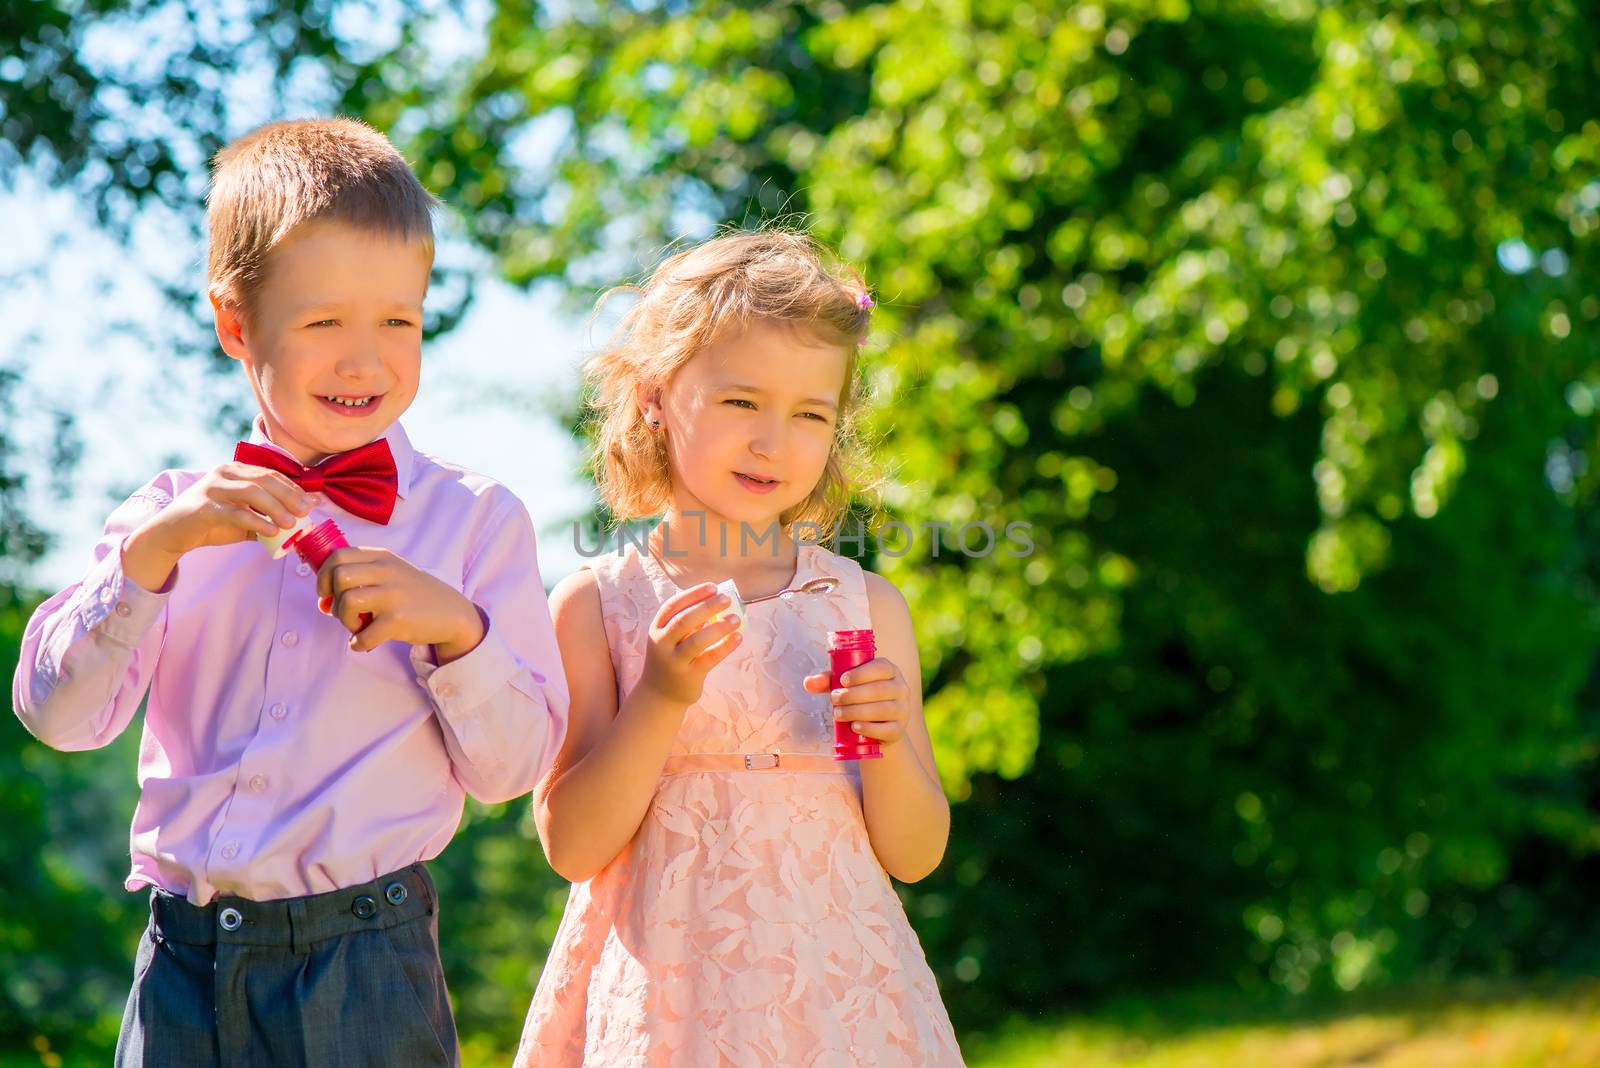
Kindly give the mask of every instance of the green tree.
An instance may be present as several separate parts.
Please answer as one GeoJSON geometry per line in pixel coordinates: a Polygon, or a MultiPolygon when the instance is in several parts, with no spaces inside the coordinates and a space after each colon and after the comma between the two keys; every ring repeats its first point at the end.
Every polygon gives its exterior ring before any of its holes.
{"type": "MultiPolygon", "coordinates": [[[[912,902],[944,976],[971,1013],[1142,980],[1230,976],[1244,963],[1293,990],[1327,980],[1347,986],[1467,953],[1447,950],[1524,841],[1587,849],[1594,823],[1581,781],[1592,730],[1578,715],[1594,623],[1580,508],[1589,443],[1572,419],[1593,409],[1600,154],[1596,28],[1581,6],[1139,0],[1068,5],[908,0],[880,3],[542,5],[497,3],[483,52],[464,68],[361,105],[411,129],[420,170],[519,282],[554,275],[583,290],[637,269],[641,253],[713,223],[794,214],[860,266],[881,299],[873,367],[897,519],[953,528],[877,562],[911,597],[921,630],[931,724],[959,814],[951,865],[912,902]],[[972,558],[958,551],[963,523],[1032,523],[1036,553],[972,558]],[[1566,441],[1567,484],[1546,480],[1552,440],[1566,441]],[[961,992],[966,980],[1003,973],[990,994],[961,992]]],[[[402,51],[380,66],[394,85],[417,57],[402,51]]]]}

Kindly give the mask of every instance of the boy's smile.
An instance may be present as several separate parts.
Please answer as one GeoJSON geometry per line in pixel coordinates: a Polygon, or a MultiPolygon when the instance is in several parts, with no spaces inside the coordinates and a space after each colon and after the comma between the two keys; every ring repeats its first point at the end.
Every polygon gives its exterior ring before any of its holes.
{"type": "Polygon", "coordinates": [[[382,399],[382,395],[369,395],[360,396],[350,395],[331,395],[318,397],[330,410],[345,418],[363,418],[371,414],[382,399]]]}
{"type": "Polygon", "coordinates": [[[270,439],[306,464],[379,438],[413,401],[419,380],[422,309],[431,263],[431,251],[426,244],[331,221],[315,221],[299,227],[271,251],[266,274],[244,317],[229,305],[217,307],[217,327],[224,349],[245,366],[270,439]]]}

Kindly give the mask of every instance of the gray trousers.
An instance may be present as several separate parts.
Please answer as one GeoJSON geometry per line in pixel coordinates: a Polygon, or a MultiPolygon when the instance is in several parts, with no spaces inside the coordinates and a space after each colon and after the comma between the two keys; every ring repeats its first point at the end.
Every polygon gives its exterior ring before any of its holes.
{"type": "Polygon", "coordinates": [[[120,1068],[351,1068],[460,1066],[457,1038],[438,952],[436,890],[425,868],[419,863],[363,885],[324,894],[266,902],[220,897],[202,908],[160,890],[151,891],[151,920],[137,952],[133,986],[125,1011],[114,1063],[120,1068]]]}

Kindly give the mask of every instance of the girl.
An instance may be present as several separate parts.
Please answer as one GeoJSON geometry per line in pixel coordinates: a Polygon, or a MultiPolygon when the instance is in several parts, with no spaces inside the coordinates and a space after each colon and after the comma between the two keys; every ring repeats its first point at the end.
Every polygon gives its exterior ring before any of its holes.
{"type": "Polygon", "coordinates": [[[854,450],[850,424],[856,354],[873,304],[861,286],[802,235],[769,231],[723,235],[661,263],[623,322],[615,345],[588,363],[599,415],[595,466],[603,499],[620,520],[664,515],[648,536],[591,562],[556,587],[551,604],[571,692],[570,726],[558,760],[535,794],[538,830],[551,865],[575,884],[526,1022],[517,1065],[815,1065],[960,1065],[960,1053],[930,970],[889,879],[920,880],[941,861],[950,820],[921,711],[919,663],[907,604],[892,585],[849,560],[792,536],[798,526],[831,527],[844,515],[854,450]],[[832,630],[874,629],[880,656],[848,673],[829,701],[826,638],[832,630]],[[881,744],[882,759],[842,762],[833,759],[834,717],[881,744]],[[749,605],[743,626],[716,583],[731,579],[749,605]],[[832,587],[756,600],[827,577],[832,587]]]}

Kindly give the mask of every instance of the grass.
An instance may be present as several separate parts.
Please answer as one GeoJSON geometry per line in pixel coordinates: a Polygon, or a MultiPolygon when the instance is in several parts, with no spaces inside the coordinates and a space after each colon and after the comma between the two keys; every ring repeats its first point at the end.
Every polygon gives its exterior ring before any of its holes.
{"type": "MultiPolygon", "coordinates": [[[[970,1068],[1469,1068],[1576,1068],[1600,1065],[1600,979],[1510,983],[1459,983],[1436,989],[1389,992],[1322,1002],[1300,1001],[1248,1002],[1235,993],[1215,991],[1109,1003],[1093,1011],[1047,1023],[1015,1024],[984,1036],[962,1035],[970,1068]]],[[[39,1038],[31,1049],[0,1051],[0,1068],[77,1068],[108,1063],[108,1050],[57,1050],[39,1038]]],[[[505,1068],[511,1055],[468,1037],[463,1051],[465,1068],[505,1068]]]]}
{"type": "Polygon", "coordinates": [[[1575,1068],[1600,1064],[1600,979],[1557,983],[1459,984],[1444,989],[1352,998],[1314,1006],[1292,1003],[1242,1008],[1222,995],[1207,994],[1114,1004],[1094,1013],[1049,1024],[1022,1025],[965,1044],[971,1068],[1393,1068],[1575,1068]]]}

